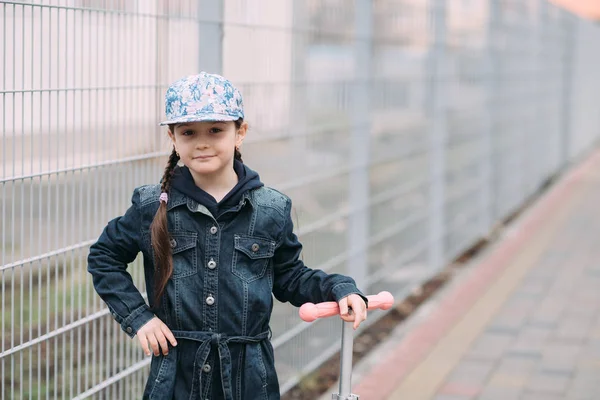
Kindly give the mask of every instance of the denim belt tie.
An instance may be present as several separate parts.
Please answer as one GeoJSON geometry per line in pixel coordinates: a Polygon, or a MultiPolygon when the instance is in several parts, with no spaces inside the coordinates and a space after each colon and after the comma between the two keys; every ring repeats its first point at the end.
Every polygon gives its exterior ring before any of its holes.
{"type": "MultiPolygon", "coordinates": [[[[221,334],[202,331],[172,331],[173,335],[178,339],[184,339],[196,341],[201,343],[196,353],[195,364],[201,367],[207,362],[212,346],[217,346],[220,360],[220,365],[221,379],[225,400],[233,400],[233,394],[231,381],[232,377],[232,370],[231,355],[228,346],[229,343],[240,343],[247,344],[258,343],[268,338],[269,332],[263,332],[258,335],[253,337],[247,336],[229,336],[221,334]]],[[[190,399],[193,399],[202,395],[202,380],[199,374],[194,377],[190,399]]]]}

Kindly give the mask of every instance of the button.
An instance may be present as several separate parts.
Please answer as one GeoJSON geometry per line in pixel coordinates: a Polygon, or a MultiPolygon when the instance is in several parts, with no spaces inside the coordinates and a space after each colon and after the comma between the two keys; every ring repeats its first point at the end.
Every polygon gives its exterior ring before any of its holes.
{"type": "Polygon", "coordinates": [[[205,373],[209,373],[211,370],[211,366],[209,364],[205,364],[202,368],[205,373]]]}
{"type": "Polygon", "coordinates": [[[174,248],[177,246],[177,243],[175,239],[171,239],[170,241],[170,245],[173,249],[174,248]]]}
{"type": "Polygon", "coordinates": [[[256,243],[255,242],[252,246],[252,250],[253,252],[257,252],[259,250],[260,246],[256,243]]]}
{"type": "Polygon", "coordinates": [[[216,226],[212,226],[210,229],[210,233],[214,235],[215,234],[216,234],[218,230],[216,226]]]}
{"type": "Polygon", "coordinates": [[[208,298],[207,296],[206,303],[209,305],[213,305],[215,301],[214,297],[210,296],[208,298]]]}
{"type": "Polygon", "coordinates": [[[208,263],[208,265],[207,263],[208,268],[212,270],[212,269],[216,268],[217,264],[212,258],[208,263]]]}
{"type": "Polygon", "coordinates": [[[131,332],[133,331],[131,327],[127,327],[126,331],[129,333],[133,333],[131,332]]]}

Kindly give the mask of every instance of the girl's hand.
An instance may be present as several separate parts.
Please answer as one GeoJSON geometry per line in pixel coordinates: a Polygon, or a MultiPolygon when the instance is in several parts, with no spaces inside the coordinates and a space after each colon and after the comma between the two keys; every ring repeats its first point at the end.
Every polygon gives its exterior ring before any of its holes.
{"type": "Polygon", "coordinates": [[[347,322],[354,322],[354,329],[356,330],[359,326],[362,321],[366,320],[367,316],[367,307],[363,299],[358,294],[352,294],[340,300],[339,303],[340,315],[343,320],[347,322]]]}
{"type": "Polygon", "coordinates": [[[168,353],[168,346],[167,339],[173,346],[177,346],[177,342],[169,328],[158,318],[154,317],[139,329],[136,335],[144,352],[148,356],[151,354],[150,349],[151,348],[155,356],[159,356],[161,348],[165,357],[168,353]]]}

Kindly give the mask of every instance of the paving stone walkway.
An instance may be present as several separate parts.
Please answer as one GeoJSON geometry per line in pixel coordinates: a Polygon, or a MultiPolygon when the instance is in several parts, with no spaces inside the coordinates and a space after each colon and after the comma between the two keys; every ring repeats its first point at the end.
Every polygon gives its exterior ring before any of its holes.
{"type": "Polygon", "coordinates": [[[353,392],[368,400],[600,400],[600,152],[595,152],[568,172],[508,230],[506,235],[476,260],[405,326],[400,326],[391,338],[355,369],[353,392]]]}

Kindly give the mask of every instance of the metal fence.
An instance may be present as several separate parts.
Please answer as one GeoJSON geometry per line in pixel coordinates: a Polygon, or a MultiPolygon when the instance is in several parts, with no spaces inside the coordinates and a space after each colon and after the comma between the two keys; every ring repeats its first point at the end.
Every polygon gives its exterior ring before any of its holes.
{"type": "MultiPolygon", "coordinates": [[[[123,334],[93,290],[86,269],[87,251],[108,220],[126,211],[134,187],[159,181],[169,148],[166,133],[156,125],[163,115],[163,94],[167,85],[178,77],[203,70],[221,72],[242,89],[251,130],[243,150],[245,161],[260,173],[264,181],[293,197],[297,232],[305,246],[304,261],[311,267],[353,275],[367,293],[389,290],[402,298],[417,283],[432,275],[519,206],[548,179],[593,146],[600,135],[600,28],[540,0],[42,0],[0,2],[1,211],[0,224],[1,318],[0,368],[2,399],[82,398],[139,399],[149,363],[137,346],[123,334]]],[[[295,308],[277,303],[272,320],[278,370],[283,392],[337,350],[339,321],[300,322],[295,308]]],[[[142,264],[138,260],[129,268],[139,289],[144,290],[142,264]]],[[[371,313],[371,322],[383,313],[371,313]]]]}

